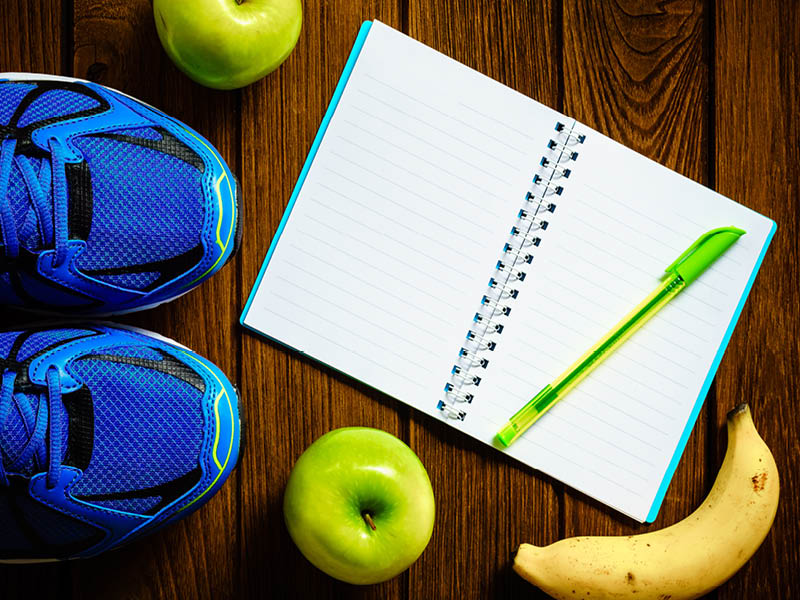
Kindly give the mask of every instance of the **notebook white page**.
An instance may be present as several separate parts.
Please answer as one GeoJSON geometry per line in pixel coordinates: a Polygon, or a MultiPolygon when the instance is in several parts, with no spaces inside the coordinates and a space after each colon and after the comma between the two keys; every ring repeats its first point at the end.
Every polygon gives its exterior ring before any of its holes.
{"type": "Polygon", "coordinates": [[[705,231],[732,224],[748,231],[725,255],[615,352],[506,451],[514,457],[549,474],[643,522],[648,515],[668,467],[774,222],[641,156],[579,123],[575,129],[587,134],[555,210],[517,299],[509,302],[513,309],[463,426],[470,433],[490,444],[497,430],[538,391],[556,378],[658,285],[665,268],[705,231]]]}
{"type": "Polygon", "coordinates": [[[245,324],[430,414],[439,414],[436,405],[459,342],[463,339],[503,240],[519,207],[521,189],[525,189],[558,114],[382,24],[374,22],[248,312],[245,324]],[[497,106],[503,107],[503,126],[496,124],[497,106]]]}
{"type": "MultiPolygon", "coordinates": [[[[373,24],[247,313],[245,324],[440,419],[436,406],[509,233],[557,121],[573,126],[574,121],[485,77],[382,24],[373,24]]],[[[476,389],[464,421],[446,421],[488,444],[508,417],[577,358],[658,284],[663,269],[703,232],[722,225],[736,225],[749,231],[730,251],[523,436],[506,452],[641,521],[646,517],[771,228],[772,222],[578,124],[574,127],[587,135],[553,213],[516,299],[506,302],[513,309],[476,389]]]]}

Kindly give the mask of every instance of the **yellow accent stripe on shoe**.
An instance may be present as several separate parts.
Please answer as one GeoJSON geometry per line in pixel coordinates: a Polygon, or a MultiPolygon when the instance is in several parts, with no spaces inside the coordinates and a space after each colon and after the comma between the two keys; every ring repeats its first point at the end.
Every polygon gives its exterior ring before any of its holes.
{"type": "Polygon", "coordinates": [[[209,368],[196,358],[181,350],[181,352],[205,368],[220,383],[221,391],[215,399],[214,408],[216,422],[214,446],[212,450],[214,461],[220,471],[211,483],[204,491],[185,506],[180,509],[182,511],[187,509],[200,499],[212,489],[222,475],[229,462],[233,450],[235,426],[233,409],[230,397],[225,387],[219,377],[209,368]],[[219,414],[219,402],[224,395],[227,400],[227,404],[231,417],[231,432],[230,443],[224,463],[220,464],[217,455],[219,443],[221,422],[219,414]]]}
{"type": "Polygon", "coordinates": [[[223,244],[221,233],[223,211],[222,198],[220,187],[224,178],[227,182],[232,212],[235,211],[235,199],[233,190],[230,179],[227,174],[225,166],[217,155],[215,150],[212,148],[203,140],[187,128],[186,132],[196,139],[209,150],[222,169],[222,173],[215,183],[215,189],[218,201],[219,211],[219,219],[216,230],[216,243],[222,249],[219,258],[202,274],[195,279],[183,287],[189,287],[205,277],[215,269],[221,261],[232,238],[235,227],[235,219],[231,219],[230,229],[227,235],[225,242],[223,244]]]}

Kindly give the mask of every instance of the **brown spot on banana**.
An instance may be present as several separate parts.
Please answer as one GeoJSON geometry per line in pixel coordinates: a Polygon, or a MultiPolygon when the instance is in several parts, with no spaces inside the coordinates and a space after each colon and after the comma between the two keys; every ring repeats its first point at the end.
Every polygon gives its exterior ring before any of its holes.
{"type": "Polygon", "coordinates": [[[605,598],[647,597],[656,600],[691,600],[703,596],[728,579],[744,564],[760,545],[772,525],[779,500],[779,474],[771,453],[756,431],[748,408],[745,404],[728,414],[728,447],[720,472],[705,503],[691,515],[667,528],[632,536],[586,536],[559,541],[543,548],[522,544],[514,561],[514,570],[525,579],[559,600],[576,597],[605,598]]]}
{"type": "Polygon", "coordinates": [[[751,480],[754,492],[759,492],[764,490],[768,476],[766,472],[758,473],[752,476],[751,480]]]}

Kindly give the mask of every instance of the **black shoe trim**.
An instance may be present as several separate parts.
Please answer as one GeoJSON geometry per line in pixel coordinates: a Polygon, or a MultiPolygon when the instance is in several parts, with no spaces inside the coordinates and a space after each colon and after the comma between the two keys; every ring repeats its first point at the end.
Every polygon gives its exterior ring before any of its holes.
{"type": "Polygon", "coordinates": [[[21,246],[19,257],[10,264],[0,259],[0,273],[5,272],[9,273],[9,277],[12,289],[17,296],[24,302],[24,306],[28,308],[48,310],[57,308],[64,313],[96,309],[102,306],[104,302],[39,275],[37,265],[38,255],[21,246]],[[35,280],[72,297],[85,301],[85,304],[68,306],[46,303],[34,297],[25,290],[21,278],[21,273],[35,280]]]}
{"type": "Polygon", "coordinates": [[[65,169],[69,193],[68,212],[68,222],[69,238],[87,241],[91,232],[93,217],[93,190],[90,169],[85,160],[79,163],[65,163],[65,169]]]}
{"type": "Polygon", "coordinates": [[[244,220],[243,215],[243,207],[241,201],[241,186],[238,178],[234,175],[235,191],[235,202],[237,214],[237,219],[234,242],[234,248],[228,260],[229,261],[235,256],[237,255],[241,247],[243,235],[243,224],[244,220]]]}
{"type": "Polygon", "coordinates": [[[162,127],[151,127],[162,136],[160,140],[139,137],[121,133],[99,133],[91,134],[85,137],[104,138],[135,145],[160,152],[174,157],[196,168],[202,173],[205,171],[205,164],[201,156],[190,147],[162,127]]]}
{"type": "Polygon", "coordinates": [[[105,538],[105,532],[91,524],[81,521],[82,526],[91,528],[92,532],[82,539],[65,544],[59,544],[47,543],[28,518],[23,508],[19,503],[23,498],[27,501],[38,504],[37,509],[53,513],[66,520],[77,522],[74,518],[51,508],[28,495],[29,479],[17,476],[8,475],[10,487],[0,487],[0,495],[6,495],[9,509],[15,521],[33,549],[25,549],[11,548],[0,551],[0,560],[51,559],[65,559],[73,557],[95,546],[105,538]]]}
{"type": "Polygon", "coordinates": [[[80,82],[73,82],[49,80],[27,80],[23,81],[14,81],[0,82],[0,85],[11,85],[30,84],[37,85],[20,102],[9,121],[8,125],[0,126],[0,138],[16,138],[18,141],[15,153],[33,157],[42,158],[48,157],[49,153],[41,149],[32,142],[32,134],[35,130],[58,122],[88,117],[105,112],[110,109],[110,103],[93,89],[80,82]],[[52,117],[39,121],[33,122],[23,127],[18,127],[17,124],[27,109],[34,101],[45,93],[52,90],[64,90],[74,92],[88,97],[100,103],[95,107],[73,113],[52,117]]]}
{"type": "Polygon", "coordinates": [[[107,501],[150,498],[159,497],[160,501],[143,514],[152,516],[184,494],[198,483],[202,477],[202,469],[198,467],[183,475],[170,481],[150,487],[126,491],[121,491],[98,494],[91,494],[73,495],[76,499],[87,502],[98,501],[107,501]]]}
{"type": "Polygon", "coordinates": [[[185,382],[204,394],[206,387],[205,382],[201,376],[189,367],[174,357],[159,348],[152,348],[162,356],[162,360],[155,360],[135,357],[106,354],[93,354],[80,357],[77,361],[85,361],[90,360],[103,361],[140,367],[164,373],[185,382]]]}
{"type": "Polygon", "coordinates": [[[68,418],[67,452],[62,464],[75,467],[83,471],[87,469],[91,461],[93,450],[95,430],[93,398],[85,385],[78,390],[61,396],[68,418]]]}
{"type": "Polygon", "coordinates": [[[153,262],[119,267],[101,269],[83,270],[86,275],[93,277],[159,272],[160,277],[140,290],[147,292],[151,291],[187,272],[198,264],[202,259],[205,251],[202,245],[198,245],[186,252],[171,258],[153,262]]]}

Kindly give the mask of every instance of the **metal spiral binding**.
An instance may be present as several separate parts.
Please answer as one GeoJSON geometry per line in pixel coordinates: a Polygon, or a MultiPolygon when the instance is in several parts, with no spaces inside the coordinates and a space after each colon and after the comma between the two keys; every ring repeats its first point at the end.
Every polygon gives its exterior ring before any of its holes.
{"type": "Polygon", "coordinates": [[[486,369],[489,363],[486,354],[495,350],[504,328],[502,320],[511,313],[510,302],[517,298],[526,275],[526,268],[534,259],[533,251],[541,242],[540,234],[547,229],[550,219],[556,208],[555,198],[562,195],[564,188],[562,181],[569,178],[572,169],[567,166],[578,158],[576,147],[584,142],[586,136],[573,130],[575,125],[569,127],[560,122],[555,125],[555,136],[547,143],[547,153],[542,158],[524,199],[525,204],[517,214],[517,219],[510,232],[509,240],[504,244],[502,256],[495,265],[495,272],[489,281],[487,291],[481,299],[480,306],[467,333],[464,345],[459,351],[448,381],[444,387],[444,396],[436,406],[445,418],[464,420],[467,413],[462,407],[472,402],[481,380],[480,369],[486,369]]]}

